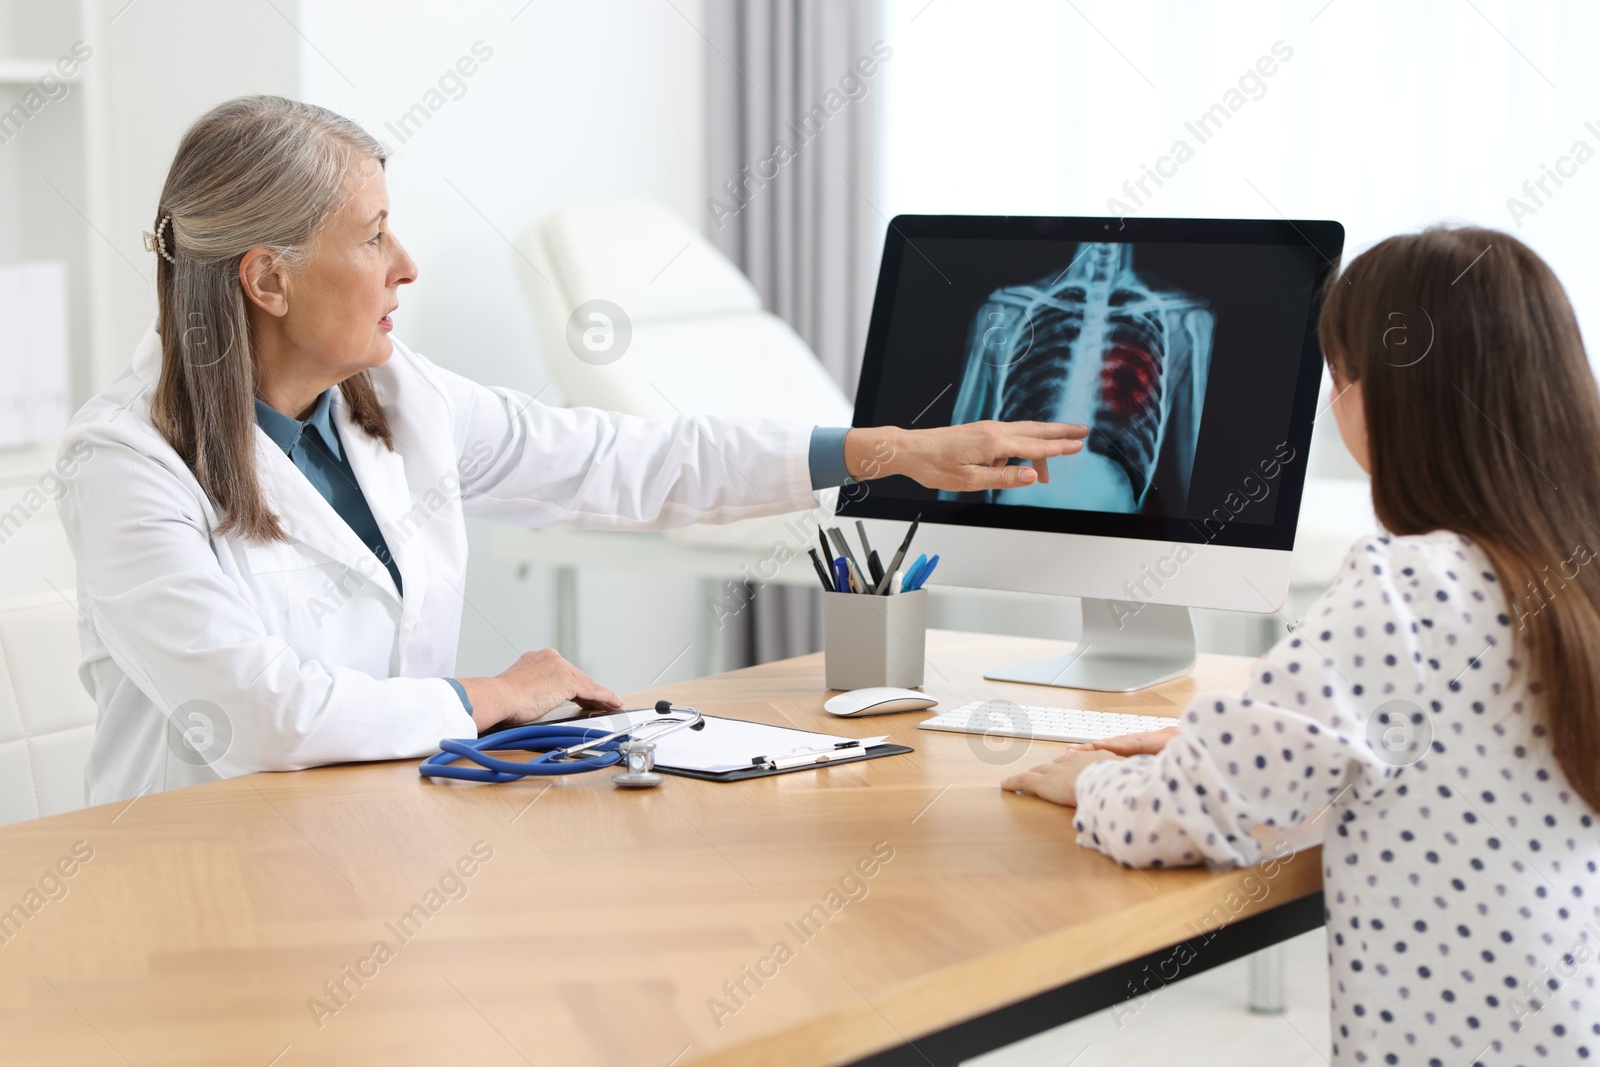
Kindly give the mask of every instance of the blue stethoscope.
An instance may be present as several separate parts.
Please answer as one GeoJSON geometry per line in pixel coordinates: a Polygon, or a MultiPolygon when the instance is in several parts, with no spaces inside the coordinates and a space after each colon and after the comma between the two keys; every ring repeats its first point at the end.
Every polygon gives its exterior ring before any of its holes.
{"type": "Polygon", "coordinates": [[[664,779],[654,768],[654,752],[658,740],[681,729],[703,730],[705,723],[701,711],[661,700],[654,707],[663,718],[646,721],[621,731],[612,732],[565,723],[523,726],[470,740],[441,740],[441,752],[422,761],[418,769],[423,776],[487,783],[504,783],[525,777],[573,774],[602,769],[626,761],[626,770],[612,777],[616,785],[629,788],[657,787],[664,779]],[[491,751],[523,750],[540,753],[532,759],[523,761],[504,760],[487,754],[491,751]],[[478,766],[458,765],[462,758],[478,766]]]}

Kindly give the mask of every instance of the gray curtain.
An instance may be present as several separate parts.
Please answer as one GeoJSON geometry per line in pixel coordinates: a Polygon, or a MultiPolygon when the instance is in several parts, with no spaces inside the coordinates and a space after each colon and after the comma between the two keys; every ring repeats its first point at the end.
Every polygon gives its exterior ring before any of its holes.
{"type": "MultiPolygon", "coordinates": [[[[792,325],[850,397],[854,397],[886,223],[878,208],[879,120],[884,64],[893,58],[883,38],[879,0],[707,0],[705,9],[708,171],[705,227],[712,241],[750,277],[766,308],[792,325]]],[[[731,667],[816,651],[821,645],[819,589],[771,586],[748,590],[751,605],[729,629],[724,655],[731,667]]]]}

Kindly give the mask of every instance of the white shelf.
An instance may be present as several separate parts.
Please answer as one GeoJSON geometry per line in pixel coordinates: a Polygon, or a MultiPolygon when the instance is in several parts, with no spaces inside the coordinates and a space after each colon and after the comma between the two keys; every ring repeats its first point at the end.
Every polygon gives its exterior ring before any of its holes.
{"type": "Polygon", "coordinates": [[[37,88],[41,78],[56,79],[63,57],[78,67],[72,77],[60,79],[69,89],[29,116],[19,130],[14,122],[0,133],[5,158],[0,168],[0,262],[59,261],[67,265],[69,329],[69,411],[82,404],[123,360],[109,355],[110,267],[116,252],[99,234],[108,232],[104,82],[92,63],[73,59],[74,41],[97,40],[95,27],[102,25],[99,0],[0,0],[0,110],[11,107],[37,88]]]}

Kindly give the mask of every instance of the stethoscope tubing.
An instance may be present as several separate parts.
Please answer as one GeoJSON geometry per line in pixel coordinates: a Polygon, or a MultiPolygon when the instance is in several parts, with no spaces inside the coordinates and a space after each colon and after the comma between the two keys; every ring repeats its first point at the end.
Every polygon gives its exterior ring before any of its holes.
{"type": "Polygon", "coordinates": [[[441,752],[422,761],[418,769],[423,776],[489,783],[510,782],[524,777],[582,773],[614,765],[621,761],[622,753],[617,750],[627,735],[615,736],[611,731],[553,724],[541,725],[535,724],[507,730],[468,740],[445,739],[440,742],[441,752]],[[555,759],[563,750],[594,741],[598,755],[583,759],[555,759]],[[527,761],[506,760],[490,755],[487,750],[510,750],[536,751],[540,754],[527,761]],[[470,760],[477,767],[457,764],[460,759],[470,760]]]}
{"type": "MultiPolygon", "coordinates": [[[[664,717],[677,712],[691,717],[644,720],[625,730],[613,731],[567,724],[531,724],[469,740],[445,739],[440,742],[441,752],[423,760],[418,767],[421,775],[432,778],[445,778],[484,783],[504,783],[527,777],[583,773],[615,765],[625,757],[621,747],[630,740],[647,742],[647,750],[653,753],[655,740],[682,729],[703,729],[704,717],[697,709],[679,706],[658,700],[655,710],[664,717]],[[539,752],[533,759],[522,761],[505,760],[489,755],[489,750],[500,751],[512,749],[539,752]],[[577,752],[594,752],[586,758],[574,758],[577,752]],[[457,761],[464,759],[477,766],[460,765],[457,761]]],[[[650,770],[647,755],[645,770],[650,770]]]]}

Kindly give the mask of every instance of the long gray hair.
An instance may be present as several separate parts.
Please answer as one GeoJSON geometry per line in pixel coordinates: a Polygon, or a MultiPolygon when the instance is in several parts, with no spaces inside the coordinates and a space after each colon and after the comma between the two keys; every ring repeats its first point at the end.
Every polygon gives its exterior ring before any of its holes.
{"type": "MultiPolygon", "coordinates": [[[[385,164],[384,148],[354,122],[320,107],[275,96],[259,95],[233,99],[204,114],[184,135],[168,174],[156,216],[156,229],[173,261],[159,255],[156,280],[163,361],[151,414],[157,429],[186,462],[223,517],[216,533],[235,533],[261,541],[288,539],[255,478],[254,400],[259,373],[239,267],[249,249],[267,247],[292,271],[300,268],[323,223],[339,208],[353,167],[385,164]]],[[[367,371],[344,380],[339,387],[357,425],[393,449],[392,436],[367,371]]]]}

